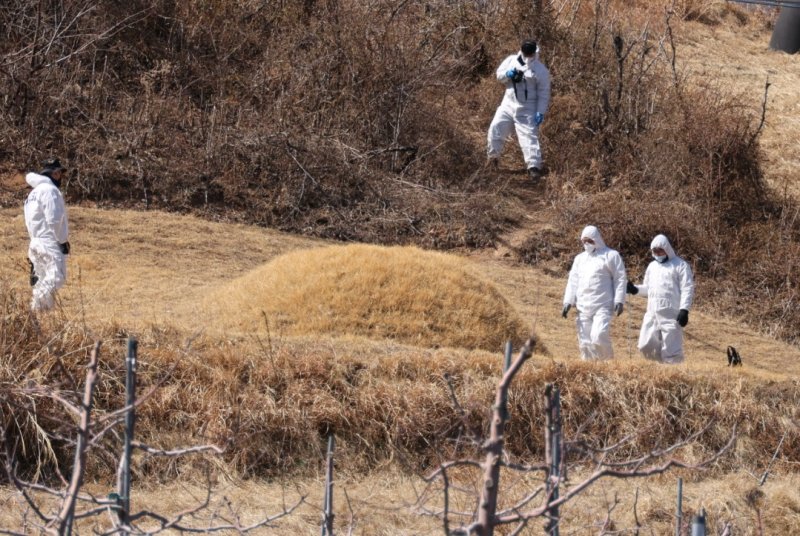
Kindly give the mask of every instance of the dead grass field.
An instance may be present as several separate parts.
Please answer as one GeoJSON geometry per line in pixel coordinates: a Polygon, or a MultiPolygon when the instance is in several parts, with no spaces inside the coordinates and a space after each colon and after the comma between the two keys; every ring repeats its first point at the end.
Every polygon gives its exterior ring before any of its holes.
{"type": "MultiPolygon", "coordinates": [[[[113,323],[135,332],[161,326],[170,326],[184,332],[220,333],[219,326],[199,322],[199,304],[234,280],[287,252],[314,248],[327,243],[257,228],[208,222],[194,217],[131,211],[110,211],[73,207],[70,211],[73,251],[69,263],[69,282],[60,296],[68,322],[98,327],[113,323]]],[[[474,253],[464,265],[473,265],[479,274],[499,288],[525,324],[539,334],[551,355],[559,359],[578,358],[573,322],[560,317],[565,274],[548,273],[509,263],[490,254],[474,253]]],[[[707,314],[700,309],[693,311],[687,333],[687,367],[708,371],[724,364],[726,347],[731,344],[739,349],[745,360],[747,373],[777,378],[800,376],[800,351],[792,346],[762,336],[716,311],[707,314]]],[[[27,240],[21,215],[16,210],[0,210],[1,227],[6,238],[2,246],[5,253],[0,261],[0,278],[13,288],[27,292],[27,240]]],[[[616,356],[621,359],[637,359],[635,346],[640,319],[644,312],[645,300],[634,298],[628,302],[627,312],[615,320],[612,327],[616,356]]]]}
{"type": "MultiPolygon", "coordinates": [[[[796,475],[779,481],[768,481],[762,489],[766,497],[749,502],[740,490],[753,490],[758,481],[746,473],[734,473],[724,477],[684,482],[684,515],[687,520],[702,507],[706,509],[709,534],[718,534],[725,521],[732,521],[737,535],[752,536],[758,535],[756,506],[762,509],[764,534],[789,536],[800,529],[800,480],[796,475]]],[[[418,480],[393,472],[383,472],[366,479],[351,475],[340,475],[335,484],[336,530],[346,534],[351,525],[355,533],[376,536],[406,536],[443,534],[441,524],[430,518],[415,515],[415,502],[422,488],[418,480]]],[[[642,481],[626,482],[602,481],[586,495],[562,510],[570,534],[599,534],[609,507],[618,500],[613,517],[615,530],[633,532],[638,523],[642,534],[674,535],[675,478],[671,476],[642,481]]],[[[258,534],[307,535],[318,534],[322,512],[324,479],[303,479],[290,482],[229,482],[220,484],[219,491],[237,508],[232,512],[223,506],[219,511],[230,520],[235,513],[243,523],[251,523],[278,512],[286,505],[292,505],[302,496],[306,502],[292,515],[277,522],[273,530],[261,529],[258,534]]],[[[206,495],[203,487],[185,483],[173,483],[152,487],[146,487],[133,491],[132,504],[141,509],[179,511],[197,504],[206,495]]],[[[9,526],[20,518],[15,513],[24,507],[19,498],[0,488],[0,525],[9,526]]],[[[508,479],[509,488],[521,493],[529,483],[508,479]]],[[[95,484],[87,489],[99,496],[105,495],[109,490],[95,484]]],[[[540,523],[534,522],[524,534],[541,534],[540,523]]],[[[202,517],[192,522],[201,527],[208,519],[202,517]]],[[[90,529],[92,525],[84,524],[81,528],[90,529]]]]}

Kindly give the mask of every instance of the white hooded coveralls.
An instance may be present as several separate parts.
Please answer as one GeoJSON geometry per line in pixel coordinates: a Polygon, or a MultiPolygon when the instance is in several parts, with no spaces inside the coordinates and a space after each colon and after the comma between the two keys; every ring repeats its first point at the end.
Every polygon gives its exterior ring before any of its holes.
{"type": "Polygon", "coordinates": [[[61,193],[49,177],[35,173],[27,173],[26,181],[33,189],[27,197],[24,208],[25,221],[30,239],[28,255],[38,280],[33,289],[31,308],[35,311],[51,310],[54,304],[55,292],[66,283],[66,259],[59,245],[69,241],[69,232],[65,204],[61,193]]]}
{"type": "Polygon", "coordinates": [[[598,229],[594,226],[587,226],[581,234],[581,238],[591,238],[594,242],[594,250],[581,253],[575,257],[569,276],[563,300],[564,305],[576,306],[577,312],[577,332],[581,358],[585,360],[603,360],[613,358],[613,350],[610,337],[610,325],[614,304],[624,304],[627,279],[623,260],[618,252],[606,246],[598,229]]]}
{"type": "Polygon", "coordinates": [[[651,244],[651,249],[662,248],[667,252],[667,259],[664,263],[654,260],[647,267],[642,285],[635,285],[639,291],[637,295],[646,295],[648,299],[647,306],[640,332],[638,347],[645,358],[671,364],[681,363],[684,359],[683,350],[683,329],[678,323],[676,319],[680,309],[690,310],[693,300],[695,286],[691,267],[686,261],[676,255],[667,237],[663,235],[656,235],[651,244]]]}
{"type": "Polygon", "coordinates": [[[509,56],[501,63],[496,72],[497,80],[504,84],[506,88],[503,99],[495,114],[488,131],[488,158],[499,158],[504,146],[511,133],[512,126],[515,127],[517,136],[527,168],[542,167],[542,156],[539,139],[539,127],[535,125],[534,118],[537,112],[544,115],[548,108],[551,94],[549,70],[538,60],[538,51],[534,58],[525,58],[520,51],[518,54],[509,56]],[[523,80],[516,84],[506,76],[506,72],[514,68],[523,72],[523,80]]]}

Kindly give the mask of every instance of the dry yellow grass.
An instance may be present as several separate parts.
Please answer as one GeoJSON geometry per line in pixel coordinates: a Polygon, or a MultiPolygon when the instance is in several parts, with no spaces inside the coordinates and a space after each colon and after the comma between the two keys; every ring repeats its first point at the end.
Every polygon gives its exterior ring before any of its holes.
{"type": "MultiPolygon", "coordinates": [[[[139,333],[171,327],[186,333],[201,331],[211,334],[221,331],[199,312],[199,304],[221,287],[290,251],[318,248],[323,242],[245,226],[207,222],[190,216],[122,211],[109,211],[70,207],[74,252],[69,261],[69,280],[62,293],[63,314],[68,325],[84,325],[100,332],[105,325],[123,326],[127,332],[139,333]]],[[[542,337],[554,358],[569,360],[578,357],[574,323],[561,318],[560,313],[565,277],[556,267],[536,270],[493,257],[489,252],[472,253],[459,269],[469,264],[476,278],[490,282],[530,328],[542,337]]],[[[687,367],[706,375],[725,365],[725,349],[730,344],[740,349],[745,361],[744,373],[774,380],[800,376],[800,350],[759,334],[734,318],[727,318],[722,311],[705,311],[702,296],[698,296],[698,306],[692,313],[687,333],[687,367]]],[[[0,247],[0,281],[23,294],[27,293],[27,240],[20,210],[0,210],[0,228],[5,238],[0,247]]],[[[645,300],[631,299],[626,312],[612,322],[612,336],[617,359],[638,360],[635,344],[645,300]]]]}
{"type": "MultiPolygon", "coordinates": [[[[194,325],[194,306],[211,287],[231,280],[285,252],[320,245],[322,241],[295,237],[269,230],[233,224],[221,225],[194,217],[162,213],[99,210],[69,206],[72,252],[68,264],[68,283],[61,295],[68,317],[76,323],[84,318],[91,324],[118,321],[134,331],[165,322],[189,328],[194,325]]],[[[0,209],[1,228],[4,239],[0,247],[0,275],[14,288],[27,291],[27,236],[21,209],[0,209]]]]}
{"type": "Polygon", "coordinates": [[[358,335],[380,339],[388,339],[428,347],[445,346],[499,350],[507,339],[518,341],[525,336],[525,329],[515,310],[500,293],[463,258],[411,247],[387,247],[363,245],[335,246],[289,253],[211,292],[205,300],[215,324],[242,332],[264,331],[266,327],[291,335],[358,335]]]}
{"type": "MultiPolygon", "coordinates": [[[[734,533],[743,536],[759,536],[757,506],[761,509],[764,534],[789,536],[800,533],[800,480],[796,476],[768,481],[760,490],[764,495],[755,503],[747,499],[758,483],[750,474],[738,472],[723,477],[684,482],[684,515],[687,520],[702,507],[706,510],[709,534],[718,534],[724,522],[731,522],[734,533]]],[[[420,480],[390,471],[383,471],[365,478],[355,475],[337,474],[334,488],[335,530],[344,534],[352,524],[355,534],[375,536],[414,536],[442,534],[442,525],[434,519],[417,515],[414,505],[423,484],[420,480]]],[[[609,507],[619,500],[611,516],[617,531],[626,529],[632,533],[638,522],[641,534],[674,534],[676,477],[668,476],[650,480],[602,481],[585,495],[563,508],[562,532],[573,534],[599,534],[609,507]]],[[[319,533],[324,484],[320,478],[295,479],[291,482],[241,482],[221,483],[216,490],[236,507],[235,513],[243,523],[252,522],[274,514],[304,495],[307,499],[295,514],[281,520],[271,529],[258,530],[258,534],[310,535],[319,533]]],[[[198,484],[171,483],[160,486],[133,489],[132,508],[163,512],[177,512],[197,505],[206,492],[198,484]]],[[[18,526],[25,503],[9,489],[0,489],[0,526],[18,526]]],[[[501,473],[501,482],[507,495],[519,494],[539,483],[528,479],[516,479],[501,473]]],[[[110,489],[90,484],[89,491],[102,498],[110,489]]],[[[542,522],[532,522],[526,534],[540,534],[542,522]]],[[[219,511],[229,519],[233,517],[224,504],[219,511]]],[[[93,526],[85,522],[78,527],[88,532],[93,526]]],[[[202,527],[203,519],[195,522],[202,527]]]]}

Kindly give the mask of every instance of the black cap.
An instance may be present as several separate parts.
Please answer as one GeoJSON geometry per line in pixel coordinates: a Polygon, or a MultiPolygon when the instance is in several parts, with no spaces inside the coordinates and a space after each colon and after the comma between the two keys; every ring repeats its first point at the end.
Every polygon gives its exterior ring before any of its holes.
{"type": "Polygon", "coordinates": [[[524,40],[521,45],[521,51],[524,56],[531,56],[535,55],[537,49],[537,45],[535,41],[531,40],[524,40]]]}
{"type": "Polygon", "coordinates": [[[42,163],[44,167],[43,168],[41,174],[44,175],[48,175],[58,170],[66,171],[66,169],[60,162],[59,158],[48,158],[42,163]]]}

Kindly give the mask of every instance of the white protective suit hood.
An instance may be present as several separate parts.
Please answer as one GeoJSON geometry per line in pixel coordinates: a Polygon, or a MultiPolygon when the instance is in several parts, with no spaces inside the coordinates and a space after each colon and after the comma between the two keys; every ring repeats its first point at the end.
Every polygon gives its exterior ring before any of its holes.
{"type": "Polygon", "coordinates": [[[589,225],[584,228],[581,234],[581,240],[585,238],[589,238],[593,240],[595,245],[595,253],[606,247],[605,243],[598,228],[592,225],[589,225]]]}
{"type": "Polygon", "coordinates": [[[31,188],[35,188],[43,184],[49,184],[55,186],[55,185],[49,177],[32,172],[26,174],[26,182],[31,188]]]}
{"type": "Polygon", "coordinates": [[[650,247],[651,251],[656,248],[664,249],[667,254],[668,260],[676,257],[677,256],[667,237],[662,234],[658,234],[652,241],[650,247]]]}

